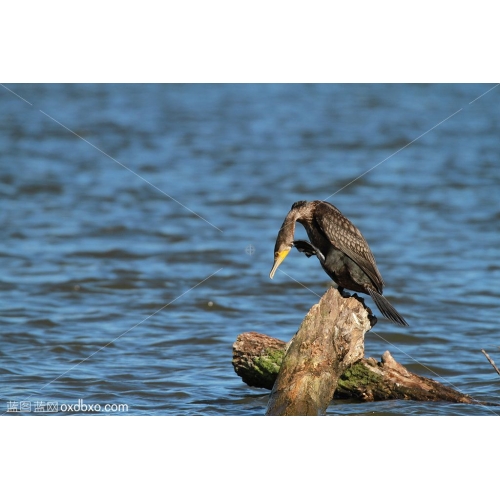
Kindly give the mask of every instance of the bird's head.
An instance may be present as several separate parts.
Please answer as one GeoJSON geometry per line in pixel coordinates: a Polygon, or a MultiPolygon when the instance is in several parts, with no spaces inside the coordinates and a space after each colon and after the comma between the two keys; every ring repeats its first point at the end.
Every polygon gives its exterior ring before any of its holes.
{"type": "Polygon", "coordinates": [[[272,280],[275,273],[280,264],[281,264],[288,254],[293,246],[295,226],[296,219],[294,210],[291,210],[288,214],[283,223],[277,236],[274,251],[274,262],[269,276],[272,280]]]}
{"type": "Polygon", "coordinates": [[[276,242],[274,254],[274,261],[273,266],[269,275],[272,280],[275,273],[280,264],[282,263],[288,254],[293,245],[293,238],[291,242],[289,242],[284,240],[279,242],[279,236],[276,242]]]}
{"type": "Polygon", "coordinates": [[[311,213],[311,203],[304,201],[298,201],[293,204],[284,221],[279,231],[276,241],[274,251],[274,263],[270,273],[270,278],[272,279],[277,269],[286,257],[294,245],[294,234],[296,221],[303,222],[301,221],[311,213]]]}

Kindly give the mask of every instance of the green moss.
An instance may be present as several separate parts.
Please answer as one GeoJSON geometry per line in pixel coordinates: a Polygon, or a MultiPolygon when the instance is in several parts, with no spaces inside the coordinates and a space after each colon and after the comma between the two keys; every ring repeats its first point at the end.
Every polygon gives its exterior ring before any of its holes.
{"type": "Polygon", "coordinates": [[[253,359],[254,367],[259,374],[267,376],[272,375],[276,376],[278,373],[283,360],[284,354],[283,350],[271,349],[266,349],[265,354],[261,356],[257,357],[253,359]]]}
{"type": "Polygon", "coordinates": [[[340,378],[338,384],[338,390],[349,392],[358,392],[360,387],[376,386],[382,381],[381,377],[377,375],[366,367],[363,363],[357,362],[345,371],[343,375],[340,378]]]}

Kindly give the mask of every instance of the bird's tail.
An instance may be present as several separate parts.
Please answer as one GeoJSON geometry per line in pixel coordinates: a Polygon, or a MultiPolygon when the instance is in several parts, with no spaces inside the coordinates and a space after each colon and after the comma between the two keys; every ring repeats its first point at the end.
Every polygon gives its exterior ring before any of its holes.
{"type": "Polygon", "coordinates": [[[401,316],[385,297],[384,297],[375,290],[373,289],[369,289],[369,293],[378,308],[384,317],[397,324],[405,326],[409,326],[405,319],[401,316]]]}

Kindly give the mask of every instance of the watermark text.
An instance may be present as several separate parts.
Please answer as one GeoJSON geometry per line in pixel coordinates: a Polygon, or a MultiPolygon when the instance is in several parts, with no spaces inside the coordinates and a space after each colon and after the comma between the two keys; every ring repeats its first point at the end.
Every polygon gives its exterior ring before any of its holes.
{"type": "Polygon", "coordinates": [[[83,399],[78,399],[77,403],[60,403],[56,401],[7,401],[7,413],[75,413],[80,412],[101,413],[112,413],[127,412],[129,408],[128,404],[120,403],[107,403],[103,405],[96,403],[84,403],[83,399]]]}

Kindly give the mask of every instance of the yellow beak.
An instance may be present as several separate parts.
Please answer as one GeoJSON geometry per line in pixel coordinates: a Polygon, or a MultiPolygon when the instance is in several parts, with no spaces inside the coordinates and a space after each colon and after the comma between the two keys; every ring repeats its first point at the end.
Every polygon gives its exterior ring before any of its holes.
{"type": "Polygon", "coordinates": [[[272,280],[273,278],[275,273],[280,264],[281,264],[288,254],[290,250],[284,250],[280,252],[279,253],[277,257],[276,257],[271,271],[269,276],[272,280]]]}

